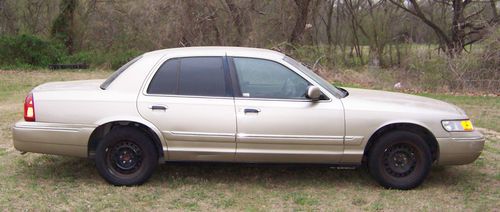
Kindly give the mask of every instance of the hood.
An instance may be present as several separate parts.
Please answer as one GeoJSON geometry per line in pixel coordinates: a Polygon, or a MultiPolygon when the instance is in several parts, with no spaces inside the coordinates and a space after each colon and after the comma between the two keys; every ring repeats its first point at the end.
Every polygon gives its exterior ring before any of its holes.
{"type": "Polygon", "coordinates": [[[100,83],[101,85],[104,80],[102,79],[98,79],[100,80],[83,80],[73,81],[55,82],[51,82],[40,85],[36,87],[33,91],[39,92],[48,91],[59,91],[63,90],[65,91],[86,90],[95,90],[100,89],[100,83]]]}
{"type": "Polygon", "coordinates": [[[345,104],[353,103],[356,104],[360,104],[376,109],[374,110],[401,111],[410,113],[415,112],[436,112],[441,113],[454,114],[462,116],[466,116],[465,112],[457,106],[438,100],[426,97],[419,96],[401,93],[366,89],[346,88],[349,94],[346,98],[342,99],[345,104]]]}

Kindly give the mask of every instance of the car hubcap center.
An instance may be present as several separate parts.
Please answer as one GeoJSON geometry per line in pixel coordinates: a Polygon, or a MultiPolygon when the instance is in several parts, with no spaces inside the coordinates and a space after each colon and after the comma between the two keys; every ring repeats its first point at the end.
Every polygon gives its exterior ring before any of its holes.
{"type": "Polygon", "coordinates": [[[416,164],[416,160],[415,153],[414,149],[410,146],[405,144],[400,144],[391,147],[387,149],[384,155],[384,165],[387,172],[391,175],[395,177],[404,177],[412,173],[415,168],[416,164]]]}
{"type": "Polygon", "coordinates": [[[138,146],[133,143],[129,142],[124,142],[117,144],[111,151],[112,161],[114,165],[118,170],[119,171],[133,171],[139,167],[142,159],[142,154],[141,150],[138,146]]]}

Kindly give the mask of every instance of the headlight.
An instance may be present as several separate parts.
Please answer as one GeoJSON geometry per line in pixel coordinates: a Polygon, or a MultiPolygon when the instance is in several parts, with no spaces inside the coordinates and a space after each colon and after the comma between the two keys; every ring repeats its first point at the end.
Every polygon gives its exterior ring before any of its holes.
{"type": "Polygon", "coordinates": [[[450,132],[465,131],[473,131],[473,126],[470,120],[443,120],[442,123],[442,127],[443,125],[444,129],[450,132]]]}

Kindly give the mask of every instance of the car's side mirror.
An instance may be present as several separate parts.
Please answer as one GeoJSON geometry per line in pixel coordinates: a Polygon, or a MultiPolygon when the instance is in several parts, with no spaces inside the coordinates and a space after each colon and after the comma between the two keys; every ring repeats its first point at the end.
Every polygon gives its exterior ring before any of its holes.
{"type": "Polygon", "coordinates": [[[320,100],[321,94],[321,92],[319,88],[315,86],[311,86],[313,85],[309,86],[308,86],[306,94],[306,97],[312,100],[312,101],[316,101],[320,100]]]}

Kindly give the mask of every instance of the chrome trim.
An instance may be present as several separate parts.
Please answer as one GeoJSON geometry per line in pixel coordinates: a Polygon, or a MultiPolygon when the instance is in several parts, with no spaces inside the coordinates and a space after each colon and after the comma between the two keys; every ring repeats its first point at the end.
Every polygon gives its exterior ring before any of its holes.
{"type": "Polygon", "coordinates": [[[467,137],[463,138],[451,138],[452,140],[457,141],[478,141],[483,140],[486,138],[484,137],[472,137],[466,138],[467,137]]]}
{"type": "Polygon", "coordinates": [[[276,101],[293,102],[302,102],[319,103],[325,103],[333,101],[331,99],[331,97],[329,100],[325,100],[313,101],[309,99],[286,99],[268,98],[260,98],[242,97],[236,97],[233,99],[238,100],[248,100],[265,101],[276,101]]]}
{"type": "Polygon", "coordinates": [[[292,135],[281,135],[261,134],[254,134],[238,133],[237,136],[239,138],[270,138],[287,139],[291,139],[316,140],[343,140],[345,136],[312,136],[292,135]]]}
{"type": "Polygon", "coordinates": [[[169,133],[173,135],[186,136],[201,136],[218,137],[233,137],[236,135],[233,133],[216,133],[198,132],[197,132],[179,131],[165,131],[163,132],[169,133]]]}
{"type": "Polygon", "coordinates": [[[73,132],[77,132],[80,131],[76,128],[67,128],[49,127],[41,127],[23,126],[14,126],[13,129],[20,129],[33,130],[50,131],[60,131],[73,132]]]}
{"type": "Polygon", "coordinates": [[[234,99],[234,97],[220,96],[204,96],[186,95],[166,94],[153,94],[143,93],[144,96],[159,97],[165,97],[182,98],[198,98],[215,99],[230,99],[230,100],[234,99]]]}
{"type": "Polygon", "coordinates": [[[329,155],[340,155],[340,153],[339,152],[335,152],[324,150],[303,150],[285,149],[281,150],[277,149],[254,149],[242,148],[238,148],[236,153],[237,155],[246,154],[254,154],[258,156],[255,157],[260,157],[257,155],[271,154],[274,155],[304,155],[304,158],[309,157],[312,155],[316,155],[316,156],[320,155],[324,156],[329,155]]]}
{"type": "Polygon", "coordinates": [[[345,137],[344,142],[345,140],[345,145],[360,145],[362,143],[364,136],[345,136],[344,139],[345,137]]]}
{"type": "Polygon", "coordinates": [[[187,152],[199,154],[203,154],[203,153],[207,154],[211,154],[211,155],[215,154],[226,153],[233,154],[235,153],[235,149],[215,148],[214,149],[208,148],[195,148],[177,147],[172,147],[168,150],[170,153],[175,152],[187,152]]]}

